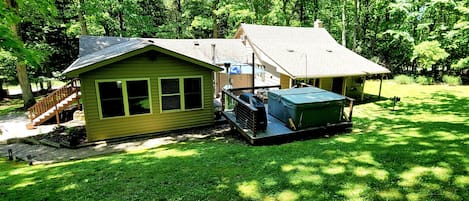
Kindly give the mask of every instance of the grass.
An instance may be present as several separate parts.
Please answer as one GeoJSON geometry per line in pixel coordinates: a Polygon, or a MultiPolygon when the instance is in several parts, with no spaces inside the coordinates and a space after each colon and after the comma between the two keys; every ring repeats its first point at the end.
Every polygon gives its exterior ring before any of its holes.
{"type": "MultiPolygon", "coordinates": [[[[0,116],[4,116],[9,114],[12,113],[21,113],[26,111],[23,107],[23,101],[20,97],[19,99],[13,98],[4,98],[6,99],[0,101],[0,116]]],[[[66,83],[57,80],[53,80],[52,83],[53,88],[58,88],[66,84],[66,83]]],[[[9,85],[8,84],[7,89],[11,91],[18,91],[19,89],[19,93],[21,93],[21,89],[19,85],[15,86],[9,85]]],[[[37,91],[41,89],[39,88],[34,85],[32,85],[32,87],[33,91],[37,91]]],[[[43,96],[38,96],[34,98],[36,99],[36,101],[40,100],[43,96]]]]}
{"type": "MultiPolygon", "coordinates": [[[[26,109],[23,108],[24,104],[24,102],[20,97],[19,99],[15,98],[5,98],[5,99],[0,101],[0,112],[0,119],[4,119],[9,116],[8,115],[8,114],[15,113],[22,113],[26,112],[26,109]],[[1,118],[1,117],[5,117],[3,118],[1,118]]],[[[37,100],[35,101],[39,101],[43,96],[38,96],[34,98],[37,100]]]]}
{"type": "MultiPolygon", "coordinates": [[[[59,80],[52,80],[52,86],[54,89],[57,88],[64,86],[66,83],[59,80]]],[[[21,87],[18,85],[7,85],[6,87],[9,91],[21,91],[21,87]]],[[[36,83],[31,83],[32,90],[35,91],[39,91],[40,89],[39,85],[34,84],[36,83]]],[[[48,83],[44,82],[44,86],[46,89],[47,84],[48,83]]],[[[20,93],[22,92],[18,92],[20,93]]]]}
{"type": "Polygon", "coordinates": [[[4,116],[10,113],[15,112],[22,112],[23,110],[23,100],[19,99],[5,99],[0,101],[0,116],[4,116]]]}
{"type": "MultiPolygon", "coordinates": [[[[373,103],[358,105],[354,111],[354,128],[351,133],[330,137],[270,146],[251,146],[231,138],[217,138],[172,144],[149,150],[104,156],[82,160],[48,165],[28,166],[24,163],[0,160],[0,198],[7,200],[469,200],[469,194],[469,109],[469,86],[450,87],[441,85],[423,86],[415,84],[400,85],[385,81],[382,96],[387,97],[400,96],[401,100],[393,112],[391,100],[387,99],[373,103]]],[[[366,86],[367,93],[377,94],[379,83],[367,81],[366,86]]]]}

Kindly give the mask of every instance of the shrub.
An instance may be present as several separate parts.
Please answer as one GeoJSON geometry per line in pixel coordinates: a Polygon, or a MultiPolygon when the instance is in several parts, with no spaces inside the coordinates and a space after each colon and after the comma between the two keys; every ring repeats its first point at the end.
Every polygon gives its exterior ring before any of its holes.
{"type": "Polygon", "coordinates": [[[456,76],[444,75],[442,79],[443,79],[443,82],[451,86],[456,86],[461,85],[462,82],[460,77],[456,76]]]}
{"type": "Polygon", "coordinates": [[[419,76],[415,79],[416,83],[423,85],[431,85],[433,82],[433,78],[424,76],[419,76]]]}
{"type": "Polygon", "coordinates": [[[414,79],[410,76],[404,75],[398,75],[394,77],[394,81],[399,84],[409,84],[414,83],[414,79]]]}

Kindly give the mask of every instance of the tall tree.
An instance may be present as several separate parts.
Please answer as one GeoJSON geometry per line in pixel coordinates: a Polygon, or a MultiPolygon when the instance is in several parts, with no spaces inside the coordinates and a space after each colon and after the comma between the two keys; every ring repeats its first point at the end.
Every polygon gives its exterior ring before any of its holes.
{"type": "Polygon", "coordinates": [[[343,0],[342,11],[342,46],[346,47],[346,2],[348,1],[344,0],[343,0]]]}
{"type": "Polygon", "coordinates": [[[437,41],[424,41],[414,47],[413,58],[411,59],[416,59],[416,61],[422,65],[425,69],[432,69],[433,71],[434,77],[436,80],[437,76],[437,66],[435,65],[437,62],[442,60],[448,57],[449,55],[445,50],[440,47],[441,46],[439,42],[437,41]]]}
{"type": "Polygon", "coordinates": [[[357,47],[357,39],[359,28],[359,0],[354,0],[354,20],[353,37],[353,50],[355,51],[357,47]]]}
{"type": "MultiPolygon", "coordinates": [[[[36,103],[36,102],[33,95],[30,83],[28,77],[26,65],[26,62],[24,58],[24,55],[17,54],[18,59],[16,65],[17,76],[21,87],[22,92],[22,96],[24,103],[24,108],[28,108],[36,103]]],[[[16,0],[5,0],[6,8],[12,10],[16,16],[19,16],[19,8],[18,4],[16,0]]],[[[17,22],[14,22],[10,24],[12,36],[16,38],[23,44],[20,35],[19,36],[18,26],[17,22]]]]}
{"type": "Polygon", "coordinates": [[[78,18],[80,23],[81,32],[79,33],[82,35],[88,35],[88,29],[86,21],[86,12],[84,7],[85,5],[85,0],[79,0],[78,18]]]}

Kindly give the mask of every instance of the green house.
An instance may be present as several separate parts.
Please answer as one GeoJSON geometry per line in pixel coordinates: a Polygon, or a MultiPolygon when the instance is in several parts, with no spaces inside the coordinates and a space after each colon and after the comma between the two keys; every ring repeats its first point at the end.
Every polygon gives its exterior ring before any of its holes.
{"type": "Polygon", "coordinates": [[[154,39],[98,37],[85,37],[80,39],[80,57],[65,70],[64,74],[70,77],[79,77],[81,84],[81,95],[85,116],[88,141],[93,141],[186,128],[210,125],[214,123],[213,113],[214,71],[222,70],[201,55],[190,41],[154,39]]]}

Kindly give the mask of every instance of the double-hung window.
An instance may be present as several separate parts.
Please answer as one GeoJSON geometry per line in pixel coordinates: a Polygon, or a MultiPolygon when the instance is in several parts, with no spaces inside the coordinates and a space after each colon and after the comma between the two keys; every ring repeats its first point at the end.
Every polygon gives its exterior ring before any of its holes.
{"type": "Polygon", "coordinates": [[[150,96],[149,79],[122,79],[118,80],[111,80],[97,81],[96,85],[98,97],[98,101],[100,116],[102,118],[125,116],[128,116],[151,113],[151,105],[150,96]]]}
{"type": "Polygon", "coordinates": [[[181,111],[188,110],[199,109],[203,108],[202,80],[201,75],[196,77],[188,77],[166,78],[160,78],[160,85],[161,91],[160,95],[161,99],[161,111],[181,111]]]}

